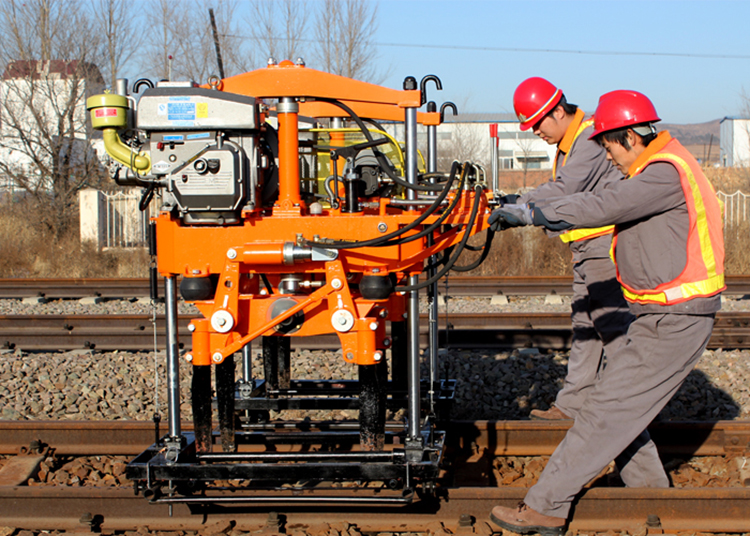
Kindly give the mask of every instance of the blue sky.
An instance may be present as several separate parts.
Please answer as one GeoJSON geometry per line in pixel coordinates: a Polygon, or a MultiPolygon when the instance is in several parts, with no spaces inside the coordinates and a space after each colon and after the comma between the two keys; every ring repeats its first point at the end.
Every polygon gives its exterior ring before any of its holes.
{"type": "Polygon", "coordinates": [[[597,1],[403,0],[378,0],[378,26],[375,36],[385,86],[400,88],[404,77],[437,74],[444,86],[438,93],[430,83],[427,97],[439,104],[449,99],[459,105],[462,112],[512,112],[512,94],[518,83],[530,76],[543,76],[562,88],[570,101],[592,112],[601,94],[616,89],[635,89],[651,97],[664,123],[698,123],[742,113],[746,106],[744,94],[750,99],[750,1],[681,1],[601,0],[597,1]],[[551,50],[582,51],[559,53],[551,50]]]}

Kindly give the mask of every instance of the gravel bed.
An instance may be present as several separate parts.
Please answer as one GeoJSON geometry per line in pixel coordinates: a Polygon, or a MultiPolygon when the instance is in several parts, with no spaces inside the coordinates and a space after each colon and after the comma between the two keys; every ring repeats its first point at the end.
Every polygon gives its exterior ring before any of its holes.
{"type": "MultiPolygon", "coordinates": [[[[37,474],[27,482],[29,486],[38,486],[61,485],[79,487],[99,487],[132,486],[132,482],[125,477],[125,468],[130,459],[124,456],[93,456],[85,457],[63,456],[50,456],[43,461],[37,474]]],[[[673,487],[681,488],[698,487],[742,487],[740,471],[744,464],[749,464],[750,460],[740,455],[691,457],[687,459],[671,458],[665,460],[665,468],[669,475],[673,487]]],[[[530,487],[536,483],[549,458],[545,456],[529,457],[506,456],[495,459],[493,463],[493,475],[488,484],[502,487],[530,487]]],[[[592,487],[624,487],[613,461],[590,485],[592,487]]],[[[1,459],[0,464],[1,468],[6,459],[1,459]]]]}
{"type": "MultiPolygon", "coordinates": [[[[165,352],[90,352],[27,353],[6,350],[0,358],[0,419],[23,420],[54,419],[92,420],[151,419],[155,411],[166,417],[165,352]]],[[[458,379],[456,399],[452,414],[455,419],[527,419],[531,408],[548,408],[562,384],[568,357],[566,352],[541,352],[531,349],[507,352],[440,349],[441,376],[458,379]]],[[[715,420],[750,419],[750,351],[720,350],[706,351],[694,372],[657,419],[661,420],[715,420]]],[[[52,457],[43,462],[37,480],[29,485],[130,486],[123,473],[126,457],[52,457]]],[[[739,467],[746,459],[730,456],[664,460],[674,487],[716,487],[739,486],[739,467]]],[[[17,300],[0,300],[0,314],[151,314],[150,304],[115,299],[90,306],[73,300],[57,300],[40,304],[23,303],[17,300]]],[[[343,361],[341,352],[300,350],[292,355],[292,377],[300,379],[356,379],[357,370],[343,361]]],[[[569,312],[571,299],[562,296],[559,303],[546,303],[542,297],[510,297],[508,305],[491,305],[489,298],[464,298],[448,300],[448,313],[491,311],[512,312],[569,312]]],[[[494,460],[493,475],[497,486],[532,486],[546,464],[546,458],[506,457],[494,460]]],[[[189,398],[191,365],[181,360],[181,416],[185,421],[191,418],[189,398]]],[[[613,466],[608,467],[593,485],[612,486],[623,485],[613,466]]],[[[308,418],[355,419],[355,411],[305,413],[308,418]]],[[[750,310],[750,299],[725,299],[723,310],[750,310]]],[[[0,526],[0,536],[36,536],[39,532],[0,526]]],[[[214,534],[247,535],[229,525],[215,528],[214,534]]],[[[355,528],[315,533],[359,536],[355,528]]],[[[303,418],[301,412],[284,412],[271,418],[303,418]]],[[[262,375],[257,347],[254,353],[254,375],[262,375]]],[[[121,534],[143,536],[151,533],[144,527],[121,534]]],[[[192,536],[195,532],[162,532],[166,536],[192,536]]],[[[180,313],[196,312],[192,306],[180,302],[180,313]]],[[[157,313],[163,313],[163,305],[157,305],[157,313]]]]}
{"type": "MultiPolygon", "coordinates": [[[[750,461],[747,457],[729,455],[727,456],[712,456],[692,457],[687,459],[671,458],[664,460],[664,466],[672,483],[672,487],[679,488],[704,487],[722,488],[733,487],[743,487],[741,480],[740,469],[750,461]]],[[[493,479],[496,486],[527,487],[535,485],[550,457],[497,457],[493,462],[493,479]]],[[[625,487],[613,461],[587,487],[625,487]]]]}
{"type": "MultiPolygon", "coordinates": [[[[28,353],[6,350],[0,360],[0,419],[127,419],[150,420],[156,410],[166,416],[165,352],[100,352],[82,351],[50,353],[28,353]]],[[[457,419],[526,419],[532,409],[549,407],[561,386],[567,364],[568,353],[527,349],[510,351],[440,349],[440,376],[458,379],[453,417],[457,419]]],[[[750,350],[708,350],[678,393],[657,418],[663,420],[715,420],[750,419],[750,350]]],[[[0,314],[149,314],[151,305],[123,300],[113,300],[86,306],[76,300],[56,300],[41,304],[30,304],[15,300],[0,300],[0,314]]],[[[358,369],[344,362],[340,351],[319,351],[299,350],[292,355],[292,377],[296,379],[356,379],[358,369]]],[[[546,304],[543,297],[511,297],[508,305],[491,305],[489,298],[462,298],[448,301],[448,313],[490,311],[569,311],[569,298],[563,297],[560,304],[546,304]]],[[[191,366],[181,360],[182,418],[190,419],[189,393],[191,366]]],[[[723,310],[750,310],[750,299],[725,299],[723,310]]],[[[325,413],[327,418],[356,418],[356,411],[325,413]]],[[[262,377],[258,347],[253,349],[255,377],[262,377]]],[[[194,310],[191,305],[180,303],[180,311],[186,313],[194,310]]],[[[305,414],[313,419],[322,417],[321,413],[305,414]]],[[[297,413],[285,414],[281,417],[300,418],[297,413]]]]}

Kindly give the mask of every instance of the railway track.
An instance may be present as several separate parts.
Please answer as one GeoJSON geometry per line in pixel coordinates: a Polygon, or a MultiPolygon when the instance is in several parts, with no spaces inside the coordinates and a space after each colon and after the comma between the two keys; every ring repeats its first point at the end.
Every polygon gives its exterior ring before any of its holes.
{"type": "MultiPolygon", "coordinates": [[[[112,299],[145,297],[149,295],[149,280],[145,278],[119,279],[114,278],[90,279],[0,279],[0,299],[12,299],[42,297],[49,299],[78,299],[88,297],[99,297],[112,299]]],[[[572,276],[489,277],[481,276],[462,276],[450,277],[439,284],[439,292],[453,296],[534,295],[572,295],[572,276]]],[[[750,276],[730,276],[726,277],[728,295],[741,295],[750,294],[750,276]]],[[[163,295],[163,281],[159,282],[160,295],[163,295]]]]}
{"type": "MultiPolygon", "coordinates": [[[[300,498],[311,497],[314,489],[274,495],[265,492],[249,493],[242,501],[219,507],[196,503],[151,504],[122,487],[29,486],[10,481],[0,469],[0,518],[6,526],[31,529],[100,530],[132,530],[143,525],[152,530],[190,530],[206,532],[224,527],[269,534],[298,532],[312,534],[331,528],[343,533],[349,528],[363,532],[438,532],[442,528],[456,534],[489,534],[492,530],[486,521],[489,510],[496,504],[513,505],[527,493],[525,487],[502,487],[492,480],[492,460],[499,456],[548,456],[570,427],[565,423],[521,421],[452,422],[448,431],[448,449],[446,455],[452,466],[438,486],[437,499],[418,500],[408,506],[351,504],[356,491],[327,492],[328,503],[310,505],[300,504],[300,498]]],[[[750,532],[750,487],[717,488],[641,489],[595,487],[586,489],[576,506],[570,529],[576,531],[628,530],[632,534],[642,530],[649,534],[679,531],[723,532],[750,532]]],[[[0,421],[0,455],[15,455],[31,444],[52,447],[56,455],[132,455],[143,450],[154,438],[152,423],[128,421],[110,422],[22,422],[0,421]]],[[[662,454],[681,456],[746,456],[750,446],[750,422],[727,421],[710,423],[663,423],[649,428],[662,454]]],[[[34,452],[27,452],[25,457],[34,458],[34,452]]]]}
{"type": "MultiPolygon", "coordinates": [[[[363,533],[439,532],[441,528],[455,534],[489,534],[494,530],[487,522],[487,513],[497,504],[513,506],[525,496],[526,487],[502,487],[492,480],[494,458],[501,456],[549,456],[566,432],[568,424],[523,421],[451,423],[448,439],[451,465],[436,500],[420,500],[410,505],[352,504],[350,491],[327,492],[327,502],[310,506],[302,502],[313,497],[306,489],[280,496],[250,491],[240,502],[230,494],[222,507],[198,503],[153,504],[123,488],[18,485],[23,479],[11,484],[0,469],[0,517],[2,524],[19,528],[97,531],[132,530],[146,525],[151,530],[188,530],[217,533],[228,528],[269,534],[314,533],[336,530],[343,535],[349,526],[363,533]]],[[[625,529],[646,534],[681,531],[720,532],[750,532],[750,488],[635,489],[596,487],[587,489],[577,503],[571,531],[600,532],[625,529]]],[[[158,348],[165,348],[165,317],[157,316],[154,325],[149,315],[0,315],[0,346],[30,351],[54,351],[87,348],[99,350],[153,350],[155,326],[158,348]]],[[[0,455],[14,456],[24,449],[33,460],[31,445],[49,445],[58,456],[136,455],[154,441],[154,425],[146,422],[0,422],[0,455]]],[[[571,338],[569,313],[440,314],[440,346],[514,348],[527,346],[554,349],[568,348],[571,338]]],[[[750,452],[750,422],[729,421],[714,423],[665,423],[650,429],[662,453],[677,456],[748,456],[750,452]]],[[[0,297],[15,298],[42,296],[49,299],[94,296],[115,299],[148,295],[148,280],[74,280],[37,280],[27,285],[26,280],[0,280],[0,297]]],[[[570,294],[570,278],[450,278],[447,289],[441,283],[441,292],[453,296],[570,294]]],[[[750,313],[719,313],[709,348],[750,348],[750,313]]],[[[334,336],[292,338],[292,345],[312,349],[338,349],[340,341],[334,336]]],[[[750,294],[750,278],[730,278],[729,294],[750,294]]],[[[184,315],[179,318],[180,341],[186,351],[191,341],[187,326],[193,316],[184,315]]],[[[421,318],[421,346],[427,346],[427,317],[421,318]]]]}
{"type": "MultiPolygon", "coordinates": [[[[154,325],[156,329],[157,349],[165,348],[165,318],[157,315],[155,325],[149,315],[51,315],[0,315],[0,348],[28,351],[50,351],[84,349],[95,349],[100,351],[123,350],[131,351],[150,350],[154,349],[154,325]]],[[[467,348],[514,348],[533,347],[543,349],[569,349],[572,335],[569,313],[461,313],[438,317],[440,347],[467,348]]],[[[708,348],[724,348],[743,349],[750,348],[750,312],[719,312],[708,348]]],[[[320,349],[336,349],[341,346],[335,334],[312,337],[291,337],[292,346],[297,348],[320,349]]],[[[182,349],[190,349],[191,340],[187,326],[194,316],[182,315],[179,319],[179,332],[182,349]]],[[[420,315],[421,347],[427,347],[427,316],[420,315]]]]}

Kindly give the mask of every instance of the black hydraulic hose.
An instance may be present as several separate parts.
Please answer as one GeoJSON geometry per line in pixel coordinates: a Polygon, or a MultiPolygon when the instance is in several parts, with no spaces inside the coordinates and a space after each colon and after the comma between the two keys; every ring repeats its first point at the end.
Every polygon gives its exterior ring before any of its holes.
{"type": "MultiPolygon", "coordinates": [[[[382,246],[401,245],[421,238],[430,234],[442,224],[452,212],[455,208],[463,194],[457,193],[451,203],[437,220],[424,229],[414,235],[411,235],[405,238],[401,238],[397,240],[392,240],[382,246]]],[[[462,192],[466,177],[468,168],[468,162],[464,167],[458,188],[458,192],[462,192]]]]}
{"type": "Polygon", "coordinates": [[[261,279],[269,295],[273,295],[273,288],[268,279],[266,275],[267,274],[260,274],[261,279]]]}
{"type": "MultiPolygon", "coordinates": [[[[356,242],[332,242],[332,243],[308,241],[307,244],[326,248],[339,249],[351,249],[363,247],[380,247],[386,242],[400,236],[420,224],[438,208],[450,190],[450,187],[460,166],[459,162],[454,162],[451,172],[451,178],[446,184],[441,193],[427,210],[414,220],[402,228],[386,235],[368,240],[356,242]]],[[[464,182],[468,166],[464,166],[462,170],[461,181],[464,182]]]]}
{"type": "Polygon", "coordinates": [[[421,289],[431,285],[436,282],[448,272],[453,266],[460,256],[467,242],[471,235],[470,231],[473,227],[478,214],[481,198],[480,194],[483,188],[482,186],[478,185],[475,188],[476,196],[474,202],[465,231],[465,234],[460,243],[457,245],[455,254],[451,257],[442,269],[432,277],[422,282],[415,285],[411,285],[400,287],[395,287],[393,291],[400,292],[409,292],[421,289]]]}
{"type": "MultiPolygon", "coordinates": [[[[376,157],[380,166],[391,179],[398,184],[408,189],[424,191],[439,191],[443,188],[439,185],[416,185],[412,184],[395,174],[391,168],[390,164],[381,152],[373,149],[373,153],[376,157]]],[[[350,108],[346,105],[335,99],[321,98],[317,98],[316,100],[334,105],[348,113],[357,124],[368,141],[374,141],[374,139],[361,118],[350,108]]]]}
{"type": "Polygon", "coordinates": [[[428,173],[420,174],[419,177],[427,180],[435,178],[436,179],[442,179],[444,180],[448,178],[448,175],[444,173],[440,172],[431,172],[433,173],[428,173]]]}
{"type": "Polygon", "coordinates": [[[430,269],[436,269],[440,267],[445,265],[449,258],[454,248],[453,245],[445,250],[441,253],[434,256],[436,260],[434,262],[426,264],[423,271],[426,271],[430,269]]]}
{"type": "Polygon", "coordinates": [[[148,187],[143,191],[141,198],[139,202],[139,208],[141,212],[146,211],[153,197],[156,186],[156,183],[150,183],[148,187]]]}
{"type": "Polygon", "coordinates": [[[468,265],[464,266],[453,266],[452,269],[453,271],[462,272],[467,272],[476,268],[482,264],[486,259],[490,252],[492,243],[494,236],[495,232],[488,228],[485,243],[483,247],[474,249],[474,251],[481,249],[482,253],[478,259],[472,263],[468,265]]]}
{"type": "Polygon", "coordinates": [[[383,132],[386,132],[385,128],[383,127],[381,123],[374,119],[369,118],[365,118],[361,120],[366,123],[369,123],[375,127],[377,129],[383,132]]]}
{"type": "MultiPolygon", "coordinates": [[[[427,180],[432,178],[439,179],[439,182],[442,182],[448,178],[448,174],[440,172],[429,173],[419,174],[418,177],[422,179],[427,180]]],[[[376,120],[369,118],[363,118],[362,121],[366,123],[373,125],[376,129],[386,134],[385,128],[376,120]]]]}

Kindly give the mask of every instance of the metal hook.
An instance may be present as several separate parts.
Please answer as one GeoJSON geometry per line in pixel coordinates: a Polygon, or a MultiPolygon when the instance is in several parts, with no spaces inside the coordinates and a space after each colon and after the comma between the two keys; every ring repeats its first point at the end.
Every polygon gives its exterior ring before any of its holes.
{"type": "Polygon", "coordinates": [[[446,108],[451,108],[452,110],[452,115],[457,116],[458,114],[457,108],[455,104],[449,101],[447,101],[442,104],[440,108],[440,122],[443,123],[444,121],[444,115],[446,108]]]}
{"type": "Polygon", "coordinates": [[[146,78],[141,78],[134,83],[132,89],[133,93],[138,93],[141,85],[146,85],[149,89],[153,89],[154,88],[154,84],[153,83],[150,79],[146,78]]]}
{"type": "Polygon", "coordinates": [[[420,81],[421,101],[421,105],[424,105],[427,100],[426,95],[426,84],[430,81],[434,81],[436,86],[436,90],[442,90],[442,84],[439,78],[435,75],[427,75],[420,81]]]}

